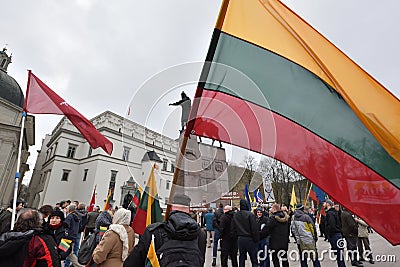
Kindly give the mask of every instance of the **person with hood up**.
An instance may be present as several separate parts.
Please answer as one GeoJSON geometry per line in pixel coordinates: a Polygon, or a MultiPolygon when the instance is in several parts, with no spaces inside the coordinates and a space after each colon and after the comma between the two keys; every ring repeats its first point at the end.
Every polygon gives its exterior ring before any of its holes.
{"type": "Polygon", "coordinates": [[[230,258],[233,267],[238,267],[237,254],[238,250],[237,243],[237,237],[231,230],[231,225],[234,214],[231,206],[228,205],[224,207],[224,213],[220,219],[220,228],[221,250],[221,267],[228,267],[228,257],[230,258]]]}
{"type": "Polygon", "coordinates": [[[129,226],[131,218],[131,213],[128,209],[120,208],[115,212],[113,219],[113,224],[110,225],[109,228],[95,249],[93,253],[93,261],[97,264],[103,267],[122,267],[125,260],[133,249],[135,241],[135,234],[133,229],[129,226]]]}
{"type": "Polygon", "coordinates": [[[252,212],[249,211],[249,207],[246,200],[242,199],[240,201],[240,210],[234,214],[232,222],[232,230],[238,237],[239,261],[239,266],[244,267],[247,253],[249,254],[251,262],[253,267],[257,267],[258,265],[257,253],[259,237],[259,232],[258,227],[255,216],[252,212]]]}
{"type": "Polygon", "coordinates": [[[307,256],[310,256],[313,262],[313,267],[319,267],[321,266],[318,258],[316,246],[316,241],[318,240],[318,236],[315,225],[312,219],[308,214],[304,212],[304,206],[301,204],[297,204],[296,209],[294,213],[291,226],[291,230],[295,238],[299,251],[300,259],[301,263],[301,267],[307,267],[307,256]]]}
{"type": "Polygon", "coordinates": [[[191,198],[183,194],[175,194],[171,206],[171,211],[166,221],[162,222],[153,223],[147,226],[142,236],[141,234],[138,244],[134,248],[124,263],[124,267],[145,266],[147,256],[151,243],[153,246],[160,266],[193,266],[195,267],[204,266],[206,246],[206,233],[189,215],[191,198]]]}
{"type": "Polygon", "coordinates": [[[280,267],[280,257],[282,260],[282,267],[288,267],[289,265],[287,254],[288,249],[289,229],[288,225],[289,223],[289,215],[285,212],[280,210],[280,205],[275,203],[271,208],[271,215],[268,220],[267,227],[267,231],[270,236],[269,247],[271,252],[272,260],[274,267],[280,267]]]}

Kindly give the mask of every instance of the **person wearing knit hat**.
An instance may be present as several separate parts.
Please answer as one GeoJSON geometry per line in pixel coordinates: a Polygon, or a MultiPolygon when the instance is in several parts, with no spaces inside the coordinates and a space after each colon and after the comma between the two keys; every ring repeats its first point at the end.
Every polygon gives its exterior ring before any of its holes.
{"type": "Polygon", "coordinates": [[[62,211],[58,210],[53,210],[50,215],[49,218],[51,219],[53,217],[59,217],[60,221],[63,222],[64,222],[65,218],[64,213],[62,211]]]}
{"type": "Polygon", "coordinates": [[[304,212],[304,206],[301,204],[297,204],[296,207],[291,225],[291,231],[294,235],[299,251],[301,266],[308,266],[307,262],[310,257],[314,267],[320,267],[321,265],[319,261],[317,253],[316,242],[318,238],[315,225],[312,219],[308,214],[304,212]]]}
{"type": "Polygon", "coordinates": [[[64,247],[61,245],[63,244],[62,239],[67,240],[68,240],[65,233],[65,226],[63,222],[65,221],[64,213],[62,211],[58,210],[54,210],[50,213],[48,223],[43,226],[44,229],[48,230],[52,233],[55,238],[55,239],[57,246],[57,252],[61,260],[65,260],[72,250],[72,247],[69,246],[68,241],[66,246],[64,247]]]}
{"type": "Polygon", "coordinates": [[[93,260],[95,263],[104,267],[122,267],[124,262],[132,250],[134,246],[135,240],[135,234],[132,228],[129,226],[131,218],[131,211],[124,208],[119,208],[114,214],[112,221],[113,222],[97,246],[93,253],[93,260]]]}

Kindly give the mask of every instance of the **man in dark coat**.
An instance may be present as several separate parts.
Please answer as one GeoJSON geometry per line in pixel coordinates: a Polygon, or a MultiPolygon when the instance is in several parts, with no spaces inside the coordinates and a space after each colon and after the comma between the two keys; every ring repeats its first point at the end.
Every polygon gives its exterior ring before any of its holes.
{"type": "Polygon", "coordinates": [[[175,194],[171,207],[171,211],[166,221],[151,224],[147,226],[142,236],[140,237],[139,242],[134,248],[124,263],[124,267],[145,266],[146,260],[150,245],[154,237],[154,247],[160,266],[164,266],[165,262],[169,262],[173,267],[175,262],[185,263],[181,266],[203,266],[205,261],[206,241],[206,232],[200,228],[196,221],[191,218],[189,214],[190,200],[188,196],[180,194],[175,194]]]}
{"type": "Polygon", "coordinates": [[[357,247],[358,229],[358,225],[353,216],[347,209],[343,208],[341,214],[342,229],[343,237],[344,235],[346,241],[348,254],[351,261],[352,266],[363,266],[362,262],[358,261],[357,253],[358,253],[357,247]]]}
{"type": "MultiPolygon", "coordinates": [[[[75,246],[79,246],[78,233],[80,233],[80,223],[81,217],[76,211],[76,206],[73,204],[67,206],[67,214],[64,224],[65,222],[65,227],[66,237],[73,242],[71,244],[72,250],[74,253],[74,248],[75,246]]],[[[70,258],[72,257],[76,258],[70,254],[68,258],[65,260],[64,265],[65,267],[69,267],[70,265],[70,258]]]]}
{"type": "Polygon", "coordinates": [[[227,205],[224,209],[224,213],[221,217],[219,227],[220,231],[221,247],[221,267],[228,267],[228,256],[231,260],[233,267],[238,267],[237,255],[238,251],[237,242],[237,237],[233,231],[231,231],[231,224],[233,219],[234,213],[231,206],[227,205]]]}
{"type": "Polygon", "coordinates": [[[273,204],[271,208],[271,215],[268,220],[267,231],[270,236],[269,247],[271,252],[272,260],[274,267],[280,267],[279,258],[280,256],[282,260],[282,266],[287,267],[289,266],[287,255],[288,248],[289,230],[289,216],[287,212],[281,211],[279,204],[273,204]]]}
{"type": "Polygon", "coordinates": [[[238,237],[239,261],[239,266],[244,267],[247,253],[249,254],[252,265],[254,267],[258,266],[257,253],[258,244],[259,238],[259,234],[258,227],[255,216],[252,212],[249,211],[249,208],[246,200],[242,199],[240,201],[240,210],[234,214],[232,222],[232,227],[234,231],[238,237]]]}
{"type": "Polygon", "coordinates": [[[267,228],[268,221],[268,217],[264,217],[263,208],[259,207],[255,209],[256,221],[257,222],[259,231],[260,239],[258,243],[258,252],[259,266],[262,267],[268,267],[270,266],[270,262],[268,250],[269,244],[269,240],[267,228]]]}
{"type": "Polygon", "coordinates": [[[214,216],[212,221],[212,225],[214,230],[213,245],[213,259],[212,266],[216,266],[217,252],[219,239],[220,239],[219,225],[222,214],[224,214],[223,208],[223,204],[221,203],[220,202],[219,207],[214,213],[214,216]]]}
{"type": "Polygon", "coordinates": [[[343,244],[342,227],[342,223],[337,211],[335,209],[332,201],[327,198],[326,203],[327,210],[326,215],[325,230],[326,234],[331,245],[332,250],[336,252],[336,258],[338,267],[345,267],[344,257],[343,252],[343,247],[339,244],[343,244]]]}
{"type": "MultiPolygon", "coordinates": [[[[0,215],[0,234],[4,233],[10,230],[11,228],[11,223],[13,207],[13,201],[11,201],[9,207],[1,212],[0,215]]],[[[16,214],[15,214],[17,217],[17,214],[23,207],[24,202],[20,200],[17,200],[16,205],[16,214]]]]}

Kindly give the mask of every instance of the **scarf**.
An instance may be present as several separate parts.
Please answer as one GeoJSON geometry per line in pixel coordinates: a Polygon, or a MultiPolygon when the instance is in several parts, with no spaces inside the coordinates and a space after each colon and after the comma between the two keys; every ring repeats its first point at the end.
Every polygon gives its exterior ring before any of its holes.
{"type": "Polygon", "coordinates": [[[128,257],[129,247],[129,241],[127,232],[124,226],[125,225],[129,225],[131,217],[131,213],[130,211],[123,208],[119,208],[115,213],[113,219],[113,224],[109,225],[109,229],[119,235],[120,239],[123,244],[122,259],[123,262],[128,257]]]}

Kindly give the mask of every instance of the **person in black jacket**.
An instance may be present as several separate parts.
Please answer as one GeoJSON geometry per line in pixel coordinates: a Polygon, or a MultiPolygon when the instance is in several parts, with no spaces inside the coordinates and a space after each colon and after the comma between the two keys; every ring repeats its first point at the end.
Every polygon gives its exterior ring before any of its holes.
{"type": "Polygon", "coordinates": [[[345,267],[344,257],[343,252],[343,246],[340,244],[344,244],[342,234],[342,227],[341,220],[338,213],[335,209],[331,200],[327,199],[326,201],[327,213],[326,211],[325,231],[329,241],[331,245],[332,250],[336,252],[336,258],[338,267],[345,267]]]}
{"type": "Polygon", "coordinates": [[[154,247],[160,266],[165,266],[167,261],[172,266],[177,263],[184,264],[178,266],[204,266],[206,246],[206,234],[204,230],[200,228],[196,221],[191,218],[189,214],[190,200],[188,196],[180,194],[175,194],[171,207],[171,211],[166,221],[151,224],[147,226],[142,236],[141,234],[138,244],[134,248],[124,263],[123,267],[145,266],[146,260],[150,245],[154,237],[154,247]]]}
{"type": "Polygon", "coordinates": [[[240,201],[240,210],[234,214],[232,222],[232,227],[234,231],[238,237],[239,261],[239,267],[245,267],[246,254],[248,253],[253,267],[258,266],[257,253],[258,246],[259,236],[258,226],[254,214],[250,211],[246,200],[242,199],[240,201]]]}
{"type": "Polygon", "coordinates": [[[58,253],[61,260],[65,260],[70,253],[71,253],[72,249],[66,241],[62,242],[62,239],[67,240],[65,232],[65,227],[64,223],[65,219],[64,214],[62,211],[58,210],[53,210],[49,216],[49,218],[48,222],[44,225],[44,229],[49,231],[53,236],[57,245],[58,245],[57,250],[58,253]],[[66,247],[63,245],[66,245],[65,242],[68,244],[66,247]]]}
{"type": "Polygon", "coordinates": [[[219,238],[220,240],[220,233],[219,229],[220,219],[222,215],[223,214],[224,214],[223,208],[223,204],[221,203],[220,202],[219,207],[214,213],[214,216],[212,221],[212,225],[214,230],[213,251],[213,259],[212,266],[216,266],[217,253],[219,238]]]}
{"type": "Polygon", "coordinates": [[[237,237],[233,231],[231,231],[231,225],[234,214],[231,206],[228,205],[224,207],[224,213],[225,214],[221,215],[219,227],[220,232],[221,246],[221,267],[228,267],[228,257],[230,257],[233,267],[238,267],[237,255],[238,251],[237,242],[237,237]]]}
{"type": "Polygon", "coordinates": [[[270,250],[274,267],[280,267],[279,258],[283,259],[282,260],[282,266],[287,267],[289,266],[287,255],[288,248],[289,230],[288,226],[289,222],[289,215],[285,212],[280,210],[280,204],[273,204],[271,208],[271,215],[268,219],[267,227],[267,231],[270,236],[269,245],[270,250]]]}
{"type": "Polygon", "coordinates": [[[341,214],[342,229],[343,237],[344,235],[346,241],[348,254],[351,261],[351,265],[354,266],[363,266],[362,262],[358,261],[358,257],[357,256],[358,252],[357,248],[358,230],[358,225],[353,216],[347,209],[343,208],[341,214]]]}
{"type": "Polygon", "coordinates": [[[268,267],[270,266],[268,250],[269,242],[269,240],[267,228],[268,219],[264,215],[263,210],[261,207],[257,207],[255,211],[256,219],[256,223],[257,221],[259,231],[260,239],[258,243],[258,252],[259,266],[262,267],[268,267]]]}
{"type": "MultiPolygon", "coordinates": [[[[73,253],[75,251],[74,248],[75,246],[79,246],[80,239],[78,239],[78,235],[80,232],[80,225],[81,217],[76,211],[76,206],[73,204],[71,204],[67,206],[67,215],[64,223],[65,225],[65,229],[66,237],[73,242],[71,244],[72,249],[73,253]]],[[[76,255],[72,253],[68,257],[65,261],[64,263],[64,267],[69,267],[72,260],[75,261],[76,255]]]]}

